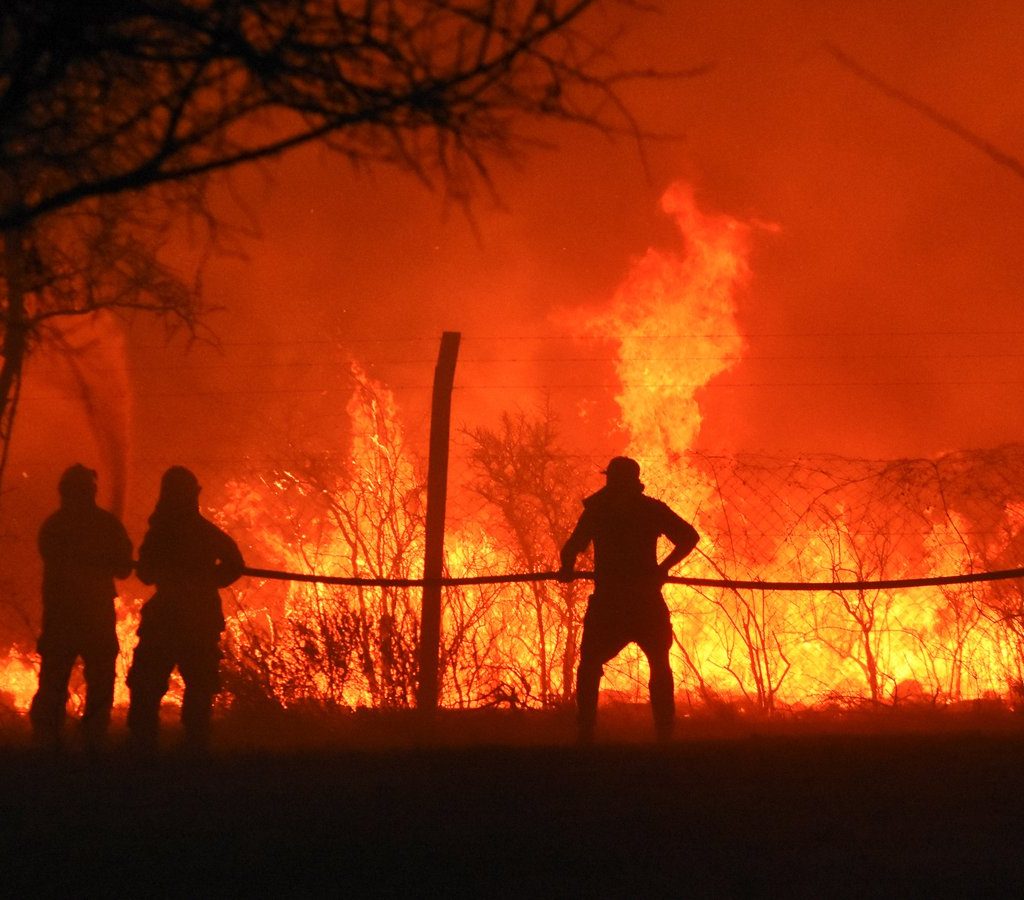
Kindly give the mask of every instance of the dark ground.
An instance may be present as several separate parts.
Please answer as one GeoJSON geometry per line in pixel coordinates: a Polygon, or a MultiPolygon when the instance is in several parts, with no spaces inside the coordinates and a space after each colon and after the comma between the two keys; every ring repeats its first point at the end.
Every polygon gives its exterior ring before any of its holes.
{"type": "Polygon", "coordinates": [[[731,725],[730,736],[714,735],[715,727],[693,727],[671,746],[657,747],[609,729],[611,742],[580,750],[564,743],[563,724],[494,716],[443,720],[434,736],[384,740],[401,732],[402,719],[361,729],[362,740],[302,741],[303,749],[284,749],[284,738],[248,748],[224,725],[213,753],[199,760],[169,748],[155,760],[139,761],[117,747],[98,759],[73,750],[54,757],[31,751],[15,736],[0,751],[0,805],[5,895],[27,888],[41,894],[85,895],[87,888],[113,896],[283,895],[568,896],[1024,896],[1024,729],[1018,721],[958,722],[953,728],[905,720],[868,728],[855,722],[750,729],[731,725]]]}

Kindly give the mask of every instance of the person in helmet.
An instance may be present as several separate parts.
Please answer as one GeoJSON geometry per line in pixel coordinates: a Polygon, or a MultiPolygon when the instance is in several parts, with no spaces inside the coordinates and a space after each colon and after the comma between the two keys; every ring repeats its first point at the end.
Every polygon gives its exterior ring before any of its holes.
{"type": "Polygon", "coordinates": [[[648,659],[650,670],[650,700],[658,739],[669,740],[673,730],[675,712],[673,678],[669,660],[672,638],[669,611],[660,591],[671,569],[689,554],[700,540],[695,529],[662,502],[645,495],[638,462],[628,457],[613,457],[605,471],[606,485],[583,501],[584,510],[562,550],[560,574],[564,580],[571,579],[577,556],[593,543],[595,588],[585,614],[577,681],[578,724],[581,743],[591,741],[596,720],[599,687],[604,665],[630,643],[638,644],[648,659]],[[663,535],[675,546],[663,560],[658,561],[658,540],[663,535]]]}
{"type": "Polygon", "coordinates": [[[243,573],[244,561],[235,540],[199,513],[198,499],[201,488],[195,475],[185,467],[173,466],[164,473],[156,506],[139,552],[137,575],[144,583],[157,586],[154,594],[143,606],[137,644],[127,681],[130,692],[128,727],[134,744],[141,749],[155,749],[159,727],[159,710],[172,670],[177,667],[185,683],[181,719],[188,743],[201,748],[208,742],[213,699],[219,690],[220,637],[225,625],[219,590],[233,583],[243,573]]]}
{"type": "Polygon", "coordinates": [[[114,693],[115,668],[119,647],[115,628],[114,579],[126,579],[132,571],[132,542],[118,517],[96,505],[97,472],[78,463],[65,470],[59,481],[60,508],[44,521],[37,539],[43,563],[42,602],[42,628],[38,643],[40,665],[38,689],[31,704],[29,716],[35,738],[40,744],[55,746],[61,741],[71,672],[78,658],[82,658],[87,698],[80,726],[88,744],[101,745],[108,730],[114,693]]]}

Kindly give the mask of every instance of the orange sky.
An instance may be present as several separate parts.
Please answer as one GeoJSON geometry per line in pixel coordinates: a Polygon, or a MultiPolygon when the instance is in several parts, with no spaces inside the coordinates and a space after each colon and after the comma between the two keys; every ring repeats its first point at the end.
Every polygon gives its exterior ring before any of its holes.
{"type": "MultiPolygon", "coordinates": [[[[473,211],[476,227],[410,179],[385,170],[357,177],[336,159],[314,150],[293,156],[250,196],[264,235],[247,246],[248,261],[217,261],[207,274],[209,293],[228,310],[212,321],[226,341],[236,333],[272,341],[282,360],[307,359],[309,337],[337,339],[396,384],[427,384],[440,330],[462,330],[465,339],[458,383],[480,403],[500,409],[520,392],[512,385],[548,383],[562,394],[575,366],[542,363],[537,371],[506,360],[589,356],[586,348],[557,341],[493,340],[565,333],[563,311],[605,305],[633,259],[651,245],[677,247],[679,234],[657,208],[659,194],[675,179],[689,179],[705,209],[775,222],[781,230],[755,239],[752,283],[738,305],[749,343],[748,359],[705,392],[702,445],[712,448],[889,456],[925,454],[1022,438],[1015,411],[1024,371],[1017,347],[1024,323],[1018,292],[1024,280],[1019,224],[1024,218],[1024,181],[841,68],[821,47],[829,39],[868,67],[1012,153],[1024,145],[1024,98],[1017,41],[1024,18],[1018,3],[734,3],[674,4],[662,17],[637,17],[626,47],[665,69],[713,61],[712,73],[673,84],[647,84],[628,93],[637,115],[654,130],[683,133],[683,140],[648,145],[649,176],[628,140],[613,144],[594,134],[559,130],[559,149],[532,155],[519,170],[495,166],[503,210],[481,197],[473,211]],[[382,336],[423,339],[414,345],[363,342],[382,336]],[[392,360],[412,357],[419,365],[396,366],[392,360]]],[[[598,371],[585,384],[608,380],[598,371]]]]}
{"type": "MultiPolygon", "coordinates": [[[[464,333],[455,398],[456,427],[492,421],[503,408],[534,408],[547,388],[570,434],[599,459],[616,449],[610,346],[564,339],[573,318],[606,307],[633,260],[651,246],[682,249],[676,226],[657,209],[660,194],[675,180],[690,180],[704,210],[778,224],[753,236],[752,280],[738,301],[738,318],[747,336],[747,357],[700,394],[704,423],[698,445],[712,450],[842,454],[877,457],[917,456],[1024,439],[1018,401],[1024,381],[1021,226],[1024,216],[1024,180],[842,69],[822,47],[829,40],[884,78],[941,110],[1010,153],[1024,155],[1024,83],[1019,76],[1024,9],[1018,2],[706,2],[665,3],[661,16],[632,15],[622,49],[624,63],[672,69],[713,62],[712,71],[697,78],[637,85],[625,94],[637,116],[650,130],[681,135],[646,146],[647,170],[631,142],[564,128],[544,132],[558,147],[493,169],[501,207],[480,195],[469,219],[409,177],[386,169],[360,174],[319,148],[300,151],[263,173],[239,172],[231,182],[260,224],[261,236],[239,240],[247,258],[214,258],[203,276],[209,301],[224,308],[209,320],[224,349],[163,347],[160,331],[141,323],[129,335],[127,358],[132,394],[130,407],[130,491],[137,528],[152,504],[158,472],[171,462],[192,465],[208,483],[234,468],[242,453],[267,462],[340,440],[345,399],[340,361],[350,352],[395,388],[413,434],[422,434],[438,337],[446,329],[464,333]]],[[[12,486],[35,484],[50,503],[54,473],[75,460],[104,465],[71,403],[51,404],[63,383],[37,363],[37,380],[28,384],[12,461],[12,486]]]]}

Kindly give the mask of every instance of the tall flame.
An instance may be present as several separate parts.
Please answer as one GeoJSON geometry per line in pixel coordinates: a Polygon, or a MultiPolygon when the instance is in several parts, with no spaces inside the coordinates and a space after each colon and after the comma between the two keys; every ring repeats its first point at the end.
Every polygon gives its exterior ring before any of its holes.
{"type": "Polygon", "coordinates": [[[698,208],[691,185],[677,182],[660,198],[663,211],[675,219],[685,244],[685,253],[670,253],[651,248],[634,265],[614,297],[610,311],[592,320],[591,329],[619,343],[616,369],[622,386],[616,399],[621,410],[621,423],[629,434],[628,453],[645,459],[646,467],[662,477],[678,468],[684,452],[695,444],[702,422],[698,392],[716,376],[734,366],[744,352],[745,342],[738,325],[736,294],[749,278],[748,253],[751,226],[726,215],[705,213],[698,208]]]}
{"type": "MultiPolygon", "coordinates": [[[[805,581],[869,579],[1019,566],[1024,539],[1024,448],[957,454],[938,460],[884,460],[716,458],[698,450],[705,387],[740,361],[745,351],[736,303],[750,276],[748,253],[754,223],[700,210],[689,185],[675,184],[662,196],[662,208],[678,225],[684,248],[676,253],[652,249],[636,261],[604,314],[592,316],[587,328],[616,345],[617,399],[626,452],[639,459],[650,490],[696,524],[703,541],[684,566],[686,574],[805,581]]],[[[823,703],[937,701],[1024,696],[1024,582],[934,589],[789,592],[669,586],[665,592],[677,638],[672,654],[679,692],[688,699],[768,712],[823,703]]],[[[422,572],[424,490],[420,462],[407,444],[393,393],[353,363],[345,452],[314,456],[300,447],[292,464],[228,483],[219,519],[264,565],[328,574],[413,579],[422,572]]],[[[413,702],[420,593],[400,588],[246,582],[238,585],[228,622],[226,683],[231,694],[292,705],[403,707],[413,702]]],[[[453,706],[549,706],[570,701],[586,586],[535,582],[445,589],[442,642],[442,703],[453,706]]],[[[568,448],[558,448],[549,420],[537,426],[521,415],[481,441],[474,491],[497,516],[448,517],[446,567],[451,575],[487,575],[551,568],[589,484],[568,448]]],[[[646,695],[647,663],[634,647],[605,667],[605,697],[638,701],[646,695]]],[[[0,701],[24,711],[34,690],[34,657],[13,650],[0,663],[0,701]]],[[[118,601],[118,635],[125,655],[133,642],[139,602],[118,601]]],[[[128,699],[121,678],[116,703],[128,699]]]]}

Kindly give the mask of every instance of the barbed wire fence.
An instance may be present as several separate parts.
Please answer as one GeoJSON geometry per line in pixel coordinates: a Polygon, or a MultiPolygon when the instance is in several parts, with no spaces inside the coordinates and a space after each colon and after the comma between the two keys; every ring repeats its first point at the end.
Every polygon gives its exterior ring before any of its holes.
{"type": "Polygon", "coordinates": [[[767,457],[690,457],[688,469],[702,474],[712,490],[700,515],[718,573],[736,579],[755,571],[764,582],[700,592],[705,614],[694,628],[684,610],[679,617],[679,639],[686,669],[705,698],[723,690],[749,708],[771,711],[781,702],[788,706],[916,701],[950,702],[1018,692],[1022,673],[1020,631],[1021,492],[1024,458],[1020,446],[984,451],[966,451],[931,460],[864,461],[831,456],[785,460],[767,457]],[[786,581],[818,582],[800,590],[786,581]]]}
{"type": "MultiPolygon", "coordinates": [[[[683,494],[664,493],[703,533],[700,550],[665,585],[676,636],[674,655],[681,695],[686,702],[768,712],[812,706],[977,700],[995,696],[1017,700],[1024,677],[1024,568],[1024,448],[1017,446],[962,452],[931,460],[865,461],[832,456],[789,459],[688,453],[677,468],[683,494]]],[[[232,623],[235,675],[255,689],[289,703],[310,701],[337,705],[408,706],[413,696],[420,559],[416,477],[396,466],[376,470],[375,478],[392,479],[387,496],[401,496],[403,505],[374,506],[379,485],[371,479],[358,489],[306,482],[304,497],[328,491],[355,530],[342,539],[326,529],[298,555],[303,571],[255,568],[232,623]],[[370,545],[358,527],[356,511],[389,536],[370,545]],[[325,574],[341,570],[365,572],[360,577],[325,574]]],[[[495,529],[493,520],[450,523],[441,662],[443,703],[454,706],[549,706],[569,702],[588,576],[566,584],[551,569],[557,541],[526,553],[507,527],[495,529]]],[[[607,667],[609,696],[636,702],[645,697],[646,669],[640,653],[629,651],[607,667]]],[[[588,485],[582,480],[562,486],[570,502],[558,509],[566,535],[588,485]]],[[[525,516],[539,521],[541,485],[519,497],[525,516]]]]}

